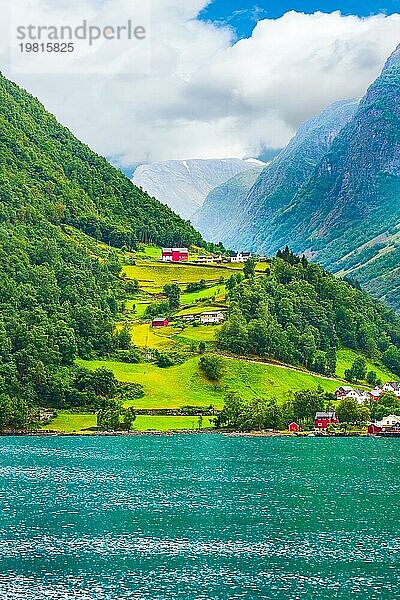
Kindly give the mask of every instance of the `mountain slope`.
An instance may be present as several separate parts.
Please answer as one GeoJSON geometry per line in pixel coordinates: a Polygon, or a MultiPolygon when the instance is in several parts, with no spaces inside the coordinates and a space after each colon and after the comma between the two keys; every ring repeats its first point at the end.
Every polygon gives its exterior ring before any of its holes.
{"type": "Polygon", "coordinates": [[[212,190],[206,198],[202,207],[195,213],[191,219],[194,226],[201,232],[205,239],[212,241],[219,241],[229,236],[235,227],[236,215],[244,206],[247,195],[264,168],[260,166],[242,172],[212,190]]]}
{"type": "Polygon", "coordinates": [[[93,400],[92,392],[73,366],[75,358],[108,353],[117,348],[119,343],[113,324],[117,309],[117,300],[124,282],[118,278],[120,270],[115,254],[109,248],[99,260],[85,241],[88,235],[118,247],[134,247],[137,239],[150,240],[160,244],[193,243],[204,244],[200,235],[187,223],[142,192],[117,170],[79,141],[50,115],[39,102],[0,75],[0,429],[4,414],[23,414],[23,407],[37,404],[62,406],[89,405],[93,400]],[[12,411],[13,401],[18,403],[19,409],[12,411]]]}
{"type": "Polygon", "coordinates": [[[16,86],[2,77],[0,81],[1,131],[0,139],[2,154],[1,187],[4,199],[15,205],[22,204],[36,206],[46,218],[55,223],[66,223],[74,225],[103,240],[118,245],[150,240],[162,244],[201,242],[201,238],[187,223],[134,186],[121,172],[80,142],[36,101],[16,86]],[[10,194],[5,195],[7,188],[10,194]]]}
{"type": "Polygon", "coordinates": [[[277,214],[265,230],[263,236],[263,245],[272,251],[288,241],[296,251],[307,251],[309,255],[334,271],[355,277],[369,290],[395,308],[400,308],[400,86],[400,46],[389,59],[381,75],[372,85],[363,99],[355,116],[339,135],[311,177],[298,192],[293,201],[281,214],[277,214]]]}
{"type": "Polygon", "coordinates": [[[263,171],[250,191],[245,201],[231,217],[232,226],[222,240],[227,246],[240,247],[259,251],[263,253],[270,248],[268,236],[273,234],[273,229],[269,227],[271,218],[290,203],[299,187],[312,173],[314,169],[332,144],[333,140],[353,116],[357,108],[357,100],[346,100],[334,103],[317,116],[304,123],[288,145],[263,171]]]}
{"type": "Polygon", "coordinates": [[[202,205],[207,195],[212,189],[241,172],[260,164],[259,161],[248,161],[237,159],[211,159],[207,160],[193,159],[191,160],[173,160],[139,166],[135,171],[132,181],[152,196],[170,207],[184,218],[190,218],[202,205]]]}

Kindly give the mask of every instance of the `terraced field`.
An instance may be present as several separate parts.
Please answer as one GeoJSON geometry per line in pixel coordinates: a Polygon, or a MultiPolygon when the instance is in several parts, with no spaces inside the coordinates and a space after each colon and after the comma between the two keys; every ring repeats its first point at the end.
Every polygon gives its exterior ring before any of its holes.
{"type": "Polygon", "coordinates": [[[203,279],[209,284],[217,285],[221,277],[227,279],[232,275],[233,269],[226,267],[199,266],[179,264],[172,264],[150,261],[138,260],[136,265],[124,265],[123,272],[128,279],[137,279],[142,290],[151,294],[160,293],[166,284],[176,282],[183,288],[187,286],[187,284],[197,282],[203,279]]]}

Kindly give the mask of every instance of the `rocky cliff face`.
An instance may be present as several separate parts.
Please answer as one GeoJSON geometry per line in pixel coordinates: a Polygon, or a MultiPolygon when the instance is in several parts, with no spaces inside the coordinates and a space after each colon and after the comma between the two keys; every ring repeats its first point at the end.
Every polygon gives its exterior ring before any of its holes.
{"type": "Polygon", "coordinates": [[[258,161],[234,159],[214,159],[206,160],[195,159],[191,160],[173,160],[139,166],[134,173],[133,182],[162,203],[166,204],[181,216],[188,219],[202,206],[206,197],[211,190],[241,172],[253,168],[258,161]]]}
{"type": "Polygon", "coordinates": [[[388,61],[380,77],[371,86],[353,118],[337,137],[329,150],[306,183],[301,187],[290,205],[273,219],[263,240],[264,246],[273,251],[287,242],[297,251],[305,251],[329,268],[341,274],[356,277],[368,289],[396,308],[400,308],[400,89],[400,52],[398,48],[388,61]]]}
{"type": "Polygon", "coordinates": [[[290,204],[299,188],[311,175],[319,162],[331,146],[334,139],[353,116],[357,108],[357,100],[347,100],[334,103],[320,114],[302,125],[295,136],[288,145],[262,172],[249,192],[245,201],[232,218],[232,225],[231,229],[222,240],[229,246],[236,247],[242,247],[263,252],[270,250],[275,232],[271,221],[290,204]]]}
{"type": "Polygon", "coordinates": [[[248,193],[263,170],[264,167],[258,166],[240,173],[226,182],[213,189],[207,196],[203,205],[193,216],[191,220],[194,227],[202,233],[205,239],[218,242],[229,237],[235,229],[237,216],[244,207],[248,193]]]}

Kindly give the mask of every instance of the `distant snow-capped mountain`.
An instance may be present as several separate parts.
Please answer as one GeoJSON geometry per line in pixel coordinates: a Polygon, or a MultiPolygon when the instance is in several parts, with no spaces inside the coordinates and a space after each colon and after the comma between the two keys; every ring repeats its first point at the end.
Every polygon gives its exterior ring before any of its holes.
{"type": "Polygon", "coordinates": [[[136,170],[132,179],[133,183],[161,202],[167,205],[182,217],[189,219],[203,204],[205,199],[211,190],[240,173],[258,166],[265,166],[264,162],[254,159],[244,160],[233,158],[226,159],[206,159],[172,160],[139,166],[136,170]]]}

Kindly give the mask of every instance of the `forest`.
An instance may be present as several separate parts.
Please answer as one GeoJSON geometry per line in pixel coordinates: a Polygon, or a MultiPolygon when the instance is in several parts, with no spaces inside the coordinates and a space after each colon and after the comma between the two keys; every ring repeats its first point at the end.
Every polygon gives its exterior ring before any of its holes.
{"type": "Polygon", "coordinates": [[[21,427],[31,420],[37,406],[71,407],[78,406],[92,407],[111,395],[91,382],[91,377],[75,366],[75,359],[107,355],[127,343],[123,336],[114,331],[117,300],[123,283],[119,276],[121,267],[112,248],[101,261],[84,245],[85,234],[111,247],[133,249],[139,241],[151,241],[160,245],[191,244],[208,246],[193,228],[170,210],[137,188],[120,172],[78,140],[65,128],[33,97],[0,75],[0,402],[2,414],[9,415],[9,425],[21,427]]]}
{"type": "Polygon", "coordinates": [[[233,276],[228,283],[230,304],[229,316],[218,335],[219,349],[239,355],[253,355],[272,358],[293,365],[301,365],[320,374],[334,375],[336,367],[336,350],[341,347],[351,348],[370,358],[382,361],[387,367],[400,376],[400,320],[394,312],[362,291],[356,282],[344,281],[325,271],[321,266],[311,263],[304,257],[297,257],[287,248],[272,260],[270,273],[262,277],[255,277],[249,263],[245,272],[246,278],[233,276]]]}

